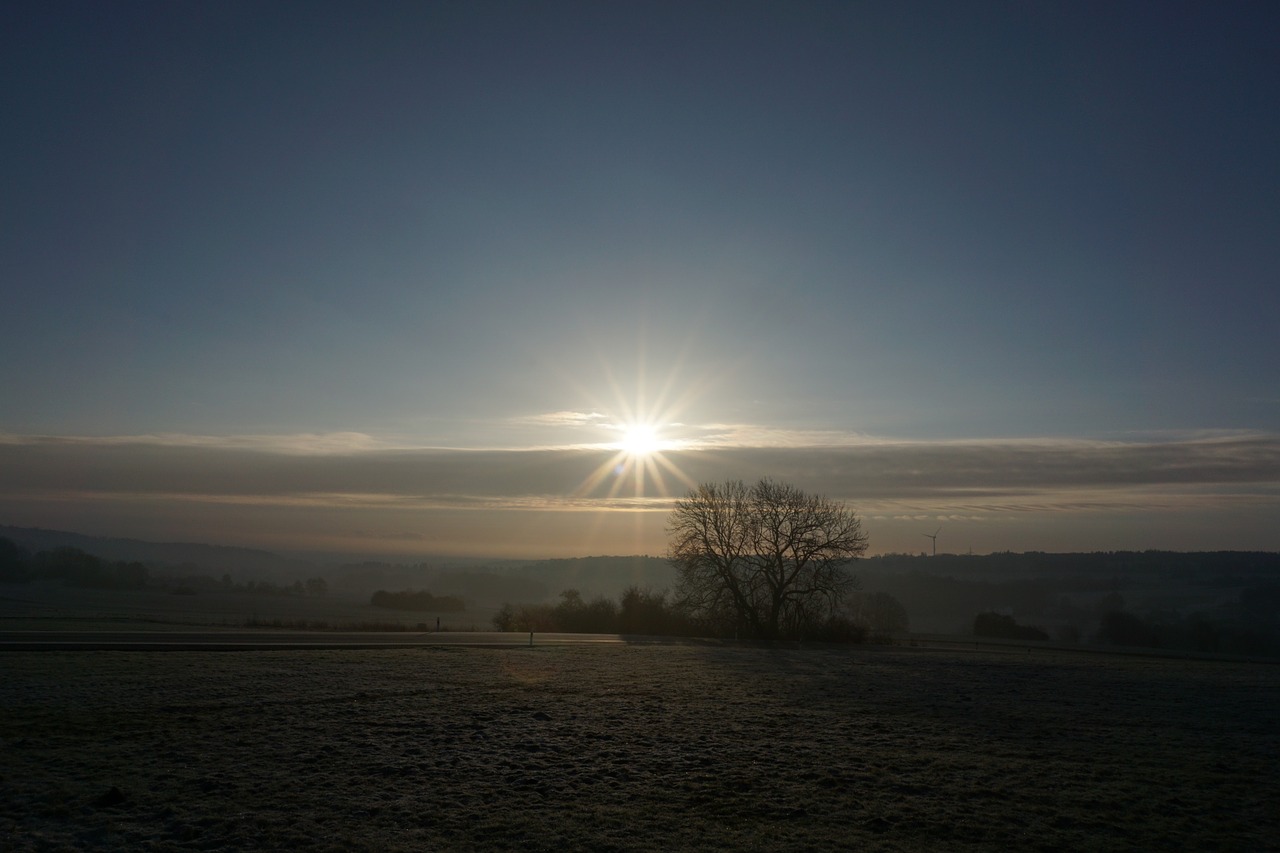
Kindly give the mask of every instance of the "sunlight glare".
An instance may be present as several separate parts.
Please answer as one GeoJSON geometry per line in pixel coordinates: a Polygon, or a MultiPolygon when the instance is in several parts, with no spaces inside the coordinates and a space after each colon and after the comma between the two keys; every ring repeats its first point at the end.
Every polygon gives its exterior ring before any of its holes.
{"type": "Polygon", "coordinates": [[[657,451],[662,447],[656,431],[652,426],[641,424],[635,424],[627,427],[624,431],[622,439],[619,443],[619,447],[631,457],[645,457],[657,451]]]}

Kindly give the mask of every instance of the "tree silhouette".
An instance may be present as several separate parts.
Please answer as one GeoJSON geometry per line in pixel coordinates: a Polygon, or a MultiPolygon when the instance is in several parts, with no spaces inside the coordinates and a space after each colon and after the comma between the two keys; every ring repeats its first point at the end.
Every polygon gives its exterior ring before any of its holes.
{"type": "Polygon", "coordinates": [[[28,580],[30,576],[27,564],[29,558],[26,552],[14,542],[7,538],[0,537],[0,582],[23,582],[28,580]]]}
{"type": "Polygon", "coordinates": [[[732,623],[733,628],[764,639],[802,635],[826,623],[835,613],[843,598],[858,585],[846,567],[866,550],[868,539],[856,514],[841,503],[764,478],[750,488],[740,481],[700,485],[677,503],[667,523],[670,542],[668,557],[677,570],[677,593],[683,606],[711,623],[732,623]]]}
{"type": "Polygon", "coordinates": [[[871,633],[882,636],[907,631],[910,625],[909,616],[906,609],[898,599],[882,590],[868,594],[860,594],[856,606],[858,621],[865,626],[871,633]]]}
{"type": "Polygon", "coordinates": [[[1048,641],[1049,635],[1042,629],[1034,626],[1020,625],[1010,616],[992,612],[979,613],[975,618],[973,630],[975,636],[981,636],[1019,640],[1048,641]]]}

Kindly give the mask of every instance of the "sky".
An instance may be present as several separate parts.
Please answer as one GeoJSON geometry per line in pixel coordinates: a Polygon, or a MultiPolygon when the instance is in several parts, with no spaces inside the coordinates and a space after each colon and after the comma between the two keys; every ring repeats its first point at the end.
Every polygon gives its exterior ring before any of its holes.
{"type": "Polygon", "coordinates": [[[774,478],[849,504],[863,519],[873,553],[939,551],[1280,550],[1280,255],[1280,7],[1270,3],[998,2],[77,2],[16,0],[0,7],[0,282],[0,523],[168,541],[204,541],[300,552],[529,558],[665,552],[670,506],[698,483],[774,478]]]}

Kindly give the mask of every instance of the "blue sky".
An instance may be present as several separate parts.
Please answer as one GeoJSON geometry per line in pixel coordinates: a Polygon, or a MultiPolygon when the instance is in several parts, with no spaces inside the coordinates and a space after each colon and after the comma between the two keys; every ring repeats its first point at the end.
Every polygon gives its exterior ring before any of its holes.
{"type": "Polygon", "coordinates": [[[698,479],[778,477],[849,502],[865,514],[873,551],[919,551],[940,524],[939,549],[1280,548],[1280,317],[1276,285],[1280,264],[1280,64],[1272,44],[1280,13],[1263,3],[434,3],[135,3],[6,3],[0,30],[6,124],[0,168],[0,261],[7,303],[0,367],[0,521],[126,535],[366,552],[532,556],[661,551],[669,501],[698,479]],[[661,458],[613,460],[622,427],[649,421],[664,442],[661,458]]]}

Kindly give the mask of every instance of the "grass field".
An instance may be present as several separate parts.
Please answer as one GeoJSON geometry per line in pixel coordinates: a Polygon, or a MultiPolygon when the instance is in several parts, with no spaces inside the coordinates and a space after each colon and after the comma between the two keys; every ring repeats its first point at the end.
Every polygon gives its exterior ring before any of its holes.
{"type": "Polygon", "coordinates": [[[0,653],[0,848],[10,850],[114,849],[145,850],[586,850],[1274,849],[1280,834],[1280,666],[1084,656],[829,647],[769,649],[714,645],[648,645],[602,647],[202,653],[0,653]]]}

